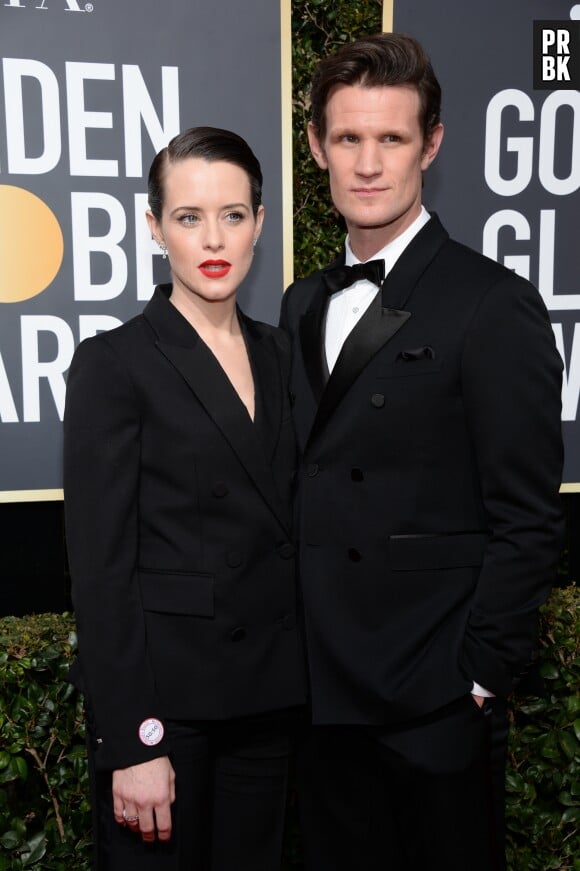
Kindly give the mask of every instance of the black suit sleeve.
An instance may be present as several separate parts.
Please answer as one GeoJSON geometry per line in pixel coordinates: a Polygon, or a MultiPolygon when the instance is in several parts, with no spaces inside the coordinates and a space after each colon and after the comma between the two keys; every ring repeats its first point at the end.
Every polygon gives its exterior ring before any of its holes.
{"type": "Polygon", "coordinates": [[[66,532],[78,632],[82,683],[98,740],[96,762],[99,768],[122,768],[165,754],[167,750],[165,740],[150,748],[141,743],[138,733],[139,725],[149,717],[159,717],[155,689],[147,660],[144,621],[136,579],[138,544],[138,513],[141,421],[138,400],[122,363],[104,335],[81,343],[75,354],[69,374],[64,425],[64,477],[66,532]]]}
{"type": "Polygon", "coordinates": [[[279,321],[279,327],[287,333],[291,333],[288,317],[288,305],[290,289],[291,285],[285,292],[282,297],[279,321]]]}
{"type": "Polygon", "coordinates": [[[299,321],[311,303],[314,295],[319,287],[320,273],[316,273],[306,279],[302,279],[289,285],[282,297],[279,321],[279,327],[286,333],[292,336],[297,332],[299,321]]]}
{"type": "Polygon", "coordinates": [[[561,406],[561,383],[562,363],[555,347],[553,335],[541,297],[529,282],[511,275],[497,282],[483,298],[466,340],[462,364],[462,394],[490,536],[464,640],[462,666],[469,677],[496,694],[509,695],[534,654],[537,630],[537,610],[548,595],[553,580],[563,535],[562,508],[558,492],[562,473],[561,406]]]}

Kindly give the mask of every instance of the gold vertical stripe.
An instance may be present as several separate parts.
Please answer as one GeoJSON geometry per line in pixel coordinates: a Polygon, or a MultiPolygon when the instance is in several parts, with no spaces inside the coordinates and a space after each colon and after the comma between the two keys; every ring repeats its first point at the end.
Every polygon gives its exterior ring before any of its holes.
{"type": "Polygon", "coordinates": [[[48,489],[46,490],[28,490],[6,491],[0,491],[0,503],[32,502],[59,501],[63,500],[63,489],[48,489]]]}
{"type": "Polygon", "coordinates": [[[389,33],[393,32],[394,22],[394,0],[383,0],[382,27],[382,32],[389,33]]]}
{"type": "Polygon", "coordinates": [[[281,38],[281,108],[282,184],[283,285],[282,290],[292,282],[294,273],[293,262],[294,251],[293,228],[293,181],[292,132],[292,38],[291,15],[291,0],[280,0],[281,38]]]}

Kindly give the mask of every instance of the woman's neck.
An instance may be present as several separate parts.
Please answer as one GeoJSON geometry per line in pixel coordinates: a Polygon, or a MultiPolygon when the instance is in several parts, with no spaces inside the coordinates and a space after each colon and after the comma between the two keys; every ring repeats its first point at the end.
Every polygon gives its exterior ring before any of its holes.
{"type": "Polygon", "coordinates": [[[237,315],[236,302],[235,296],[223,300],[213,301],[204,300],[193,295],[188,296],[174,289],[170,297],[170,301],[182,315],[201,336],[214,336],[239,335],[241,331],[237,315]]]}

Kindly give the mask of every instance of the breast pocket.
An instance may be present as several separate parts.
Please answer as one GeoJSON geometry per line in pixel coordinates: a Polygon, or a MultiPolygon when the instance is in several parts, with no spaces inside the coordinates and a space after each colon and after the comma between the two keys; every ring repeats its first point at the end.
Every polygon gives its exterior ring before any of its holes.
{"type": "Polygon", "coordinates": [[[394,363],[378,372],[377,377],[382,379],[386,379],[435,374],[442,370],[443,361],[437,358],[421,357],[416,358],[414,357],[406,358],[400,355],[406,352],[401,352],[394,363]]]}
{"type": "Polygon", "coordinates": [[[144,611],[169,614],[197,616],[214,618],[214,575],[207,573],[180,573],[145,570],[141,569],[139,573],[139,583],[144,611]]]}

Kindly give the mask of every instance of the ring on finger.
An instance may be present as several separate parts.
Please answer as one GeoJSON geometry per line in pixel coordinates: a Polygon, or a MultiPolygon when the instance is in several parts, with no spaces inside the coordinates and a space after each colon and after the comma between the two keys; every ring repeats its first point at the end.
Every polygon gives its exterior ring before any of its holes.
{"type": "Polygon", "coordinates": [[[123,811],[123,818],[125,822],[130,823],[135,823],[139,821],[139,815],[127,815],[127,813],[125,809],[123,811]]]}

